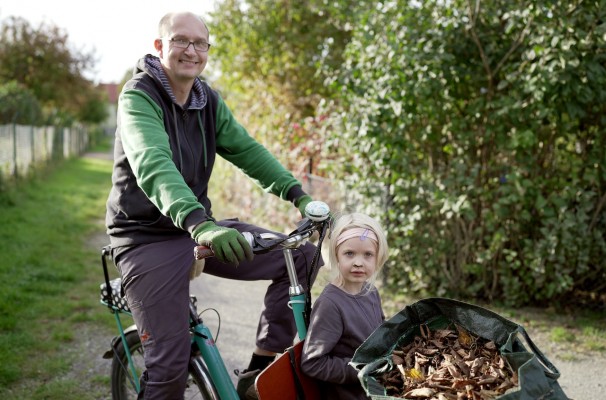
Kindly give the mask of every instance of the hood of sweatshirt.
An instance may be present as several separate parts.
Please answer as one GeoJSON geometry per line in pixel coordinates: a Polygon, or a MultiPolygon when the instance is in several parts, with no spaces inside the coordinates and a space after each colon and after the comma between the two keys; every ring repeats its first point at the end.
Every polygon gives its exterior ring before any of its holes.
{"type": "MultiPolygon", "coordinates": [[[[133,72],[133,75],[141,72],[145,72],[149,75],[163,87],[167,95],[176,106],[178,104],[173,93],[166,74],[159,58],[150,54],[148,54],[139,60],[133,72]]],[[[207,94],[203,89],[201,79],[195,79],[187,109],[193,110],[197,109],[198,110],[202,109],[207,103],[207,94]]]]}

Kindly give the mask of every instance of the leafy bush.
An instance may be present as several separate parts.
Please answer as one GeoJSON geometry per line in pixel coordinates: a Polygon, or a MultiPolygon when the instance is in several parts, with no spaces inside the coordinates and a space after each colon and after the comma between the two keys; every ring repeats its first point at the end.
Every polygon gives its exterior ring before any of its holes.
{"type": "Polygon", "coordinates": [[[413,293],[502,300],[512,304],[534,304],[567,299],[573,294],[590,294],[594,300],[604,293],[606,277],[606,212],[606,140],[603,134],[606,123],[606,88],[604,11],[595,2],[531,1],[516,3],[502,0],[493,2],[435,1],[412,3],[405,1],[379,3],[376,10],[359,14],[358,28],[346,49],[343,67],[332,71],[331,82],[342,95],[338,101],[330,103],[332,132],[328,151],[341,154],[337,172],[368,199],[369,207],[380,204],[392,251],[387,280],[392,287],[413,293]]]}

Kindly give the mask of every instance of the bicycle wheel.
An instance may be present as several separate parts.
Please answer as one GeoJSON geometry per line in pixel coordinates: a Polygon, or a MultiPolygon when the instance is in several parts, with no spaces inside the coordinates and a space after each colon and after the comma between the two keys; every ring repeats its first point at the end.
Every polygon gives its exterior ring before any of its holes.
{"type": "MultiPolygon", "coordinates": [[[[137,399],[137,393],[133,384],[127,361],[127,356],[122,341],[120,341],[115,348],[116,357],[113,358],[111,370],[111,378],[112,400],[133,400],[137,399]]],[[[190,360],[189,368],[189,374],[184,399],[189,400],[219,400],[219,397],[213,384],[205,364],[200,356],[192,356],[190,360]]],[[[127,345],[130,350],[137,373],[138,378],[145,369],[143,349],[137,331],[127,333],[126,338],[127,345]]]]}
{"type": "Polygon", "coordinates": [[[185,399],[191,398],[209,400],[221,400],[212,381],[209,373],[200,355],[194,356],[190,359],[189,368],[189,372],[188,387],[186,391],[185,399]],[[191,389],[195,389],[199,390],[199,397],[188,397],[188,394],[193,395],[196,393],[191,393],[191,389]],[[189,383],[190,379],[192,379],[194,384],[189,383]]]}

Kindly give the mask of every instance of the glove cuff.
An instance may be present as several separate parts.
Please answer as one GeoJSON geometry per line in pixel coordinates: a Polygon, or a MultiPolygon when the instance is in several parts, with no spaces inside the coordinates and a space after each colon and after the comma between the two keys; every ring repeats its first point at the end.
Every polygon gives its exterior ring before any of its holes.
{"type": "Polygon", "coordinates": [[[298,184],[294,185],[296,186],[291,187],[288,191],[286,195],[286,200],[287,200],[294,203],[296,201],[301,197],[307,194],[303,191],[302,186],[298,184]]]}
{"type": "Polygon", "coordinates": [[[214,229],[217,225],[212,221],[205,221],[201,223],[197,225],[196,225],[192,231],[191,236],[195,241],[199,243],[198,238],[203,234],[210,231],[214,230],[214,229]]]}
{"type": "Polygon", "coordinates": [[[294,200],[294,204],[297,208],[301,205],[305,205],[310,202],[312,201],[312,199],[310,195],[305,194],[299,197],[294,200]]]}
{"type": "Polygon", "coordinates": [[[305,212],[305,208],[312,200],[311,196],[310,196],[306,194],[302,196],[301,196],[295,200],[294,204],[298,209],[303,219],[306,217],[305,212]]]}

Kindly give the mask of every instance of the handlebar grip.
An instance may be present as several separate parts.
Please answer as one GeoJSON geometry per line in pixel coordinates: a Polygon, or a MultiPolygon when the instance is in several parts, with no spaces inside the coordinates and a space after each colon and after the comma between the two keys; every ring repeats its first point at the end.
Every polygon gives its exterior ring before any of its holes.
{"type": "MultiPolygon", "coordinates": [[[[214,256],[214,252],[209,246],[203,245],[199,245],[194,248],[194,256],[196,260],[206,259],[214,256]]],[[[242,232],[242,234],[252,248],[254,245],[254,239],[253,235],[249,232],[242,232]]]]}
{"type": "Polygon", "coordinates": [[[196,260],[199,260],[207,258],[214,256],[214,252],[213,251],[210,247],[203,245],[199,245],[194,248],[194,256],[196,260]]]}

